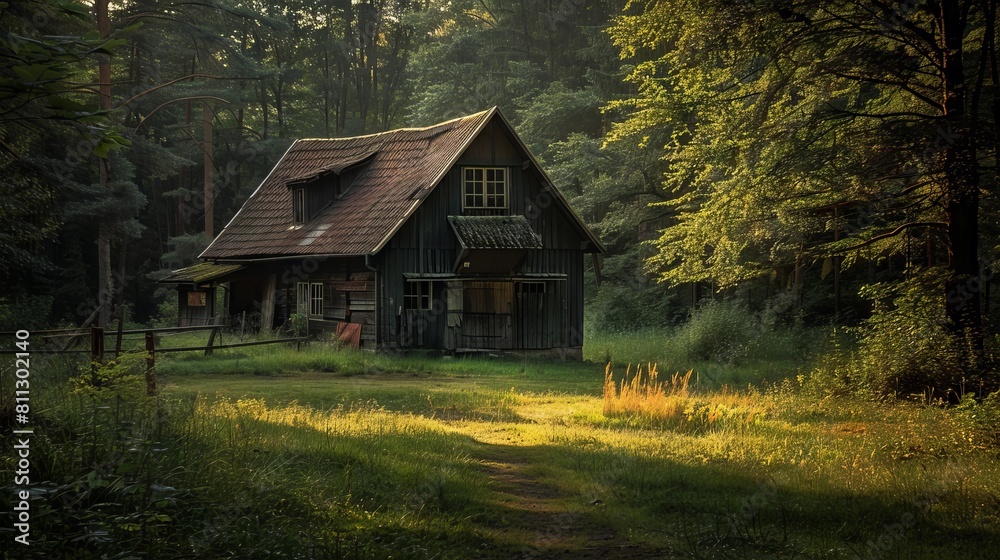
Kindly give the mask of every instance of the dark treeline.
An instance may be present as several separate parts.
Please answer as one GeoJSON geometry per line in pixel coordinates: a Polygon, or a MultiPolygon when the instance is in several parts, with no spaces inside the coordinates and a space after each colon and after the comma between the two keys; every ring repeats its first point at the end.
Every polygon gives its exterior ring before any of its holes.
{"type": "Polygon", "coordinates": [[[123,307],[132,322],[153,321],[165,294],[156,295],[156,274],[188,264],[231,217],[294,138],[352,135],[428,124],[498,105],[610,250],[592,261],[589,316],[594,328],[665,327],[682,321],[704,299],[737,302],[767,325],[857,325],[858,361],[905,354],[916,360],[883,368],[898,372],[918,370],[912,389],[946,369],[945,386],[988,370],[993,343],[989,282],[996,243],[995,209],[1000,75],[996,47],[996,0],[887,3],[874,1],[728,2],[659,1],[337,0],[270,2],[216,0],[196,2],[35,0],[2,5],[3,58],[0,86],[0,161],[4,176],[0,198],[5,322],[80,324],[104,301],[105,319],[123,307]]]}

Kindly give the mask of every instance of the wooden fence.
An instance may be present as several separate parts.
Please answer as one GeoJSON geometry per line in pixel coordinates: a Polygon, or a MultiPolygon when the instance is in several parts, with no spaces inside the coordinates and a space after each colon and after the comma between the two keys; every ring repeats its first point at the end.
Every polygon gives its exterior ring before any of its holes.
{"type": "MultiPolygon", "coordinates": [[[[48,343],[55,345],[55,348],[44,348],[32,347],[28,352],[36,354],[90,354],[91,361],[96,365],[105,361],[105,355],[111,353],[116,357],[129,351],[123,351],[123,336],[143,334],[147,364],[146,371],[147,391],[151,396],[156,392],[155,371],[156,353],[203,351],[207,357],[216,349],[220,349],[282,343],[296,343],[297,350],[308,337],[278,338],[243,342],[241,333],[240,341],[227,344],[223,343],[222,325],[192,326],[125,330],[119,320],[118,328],[110,333],[101,327],[31,331],[32,338],[39,338],[48,343]],[[211,331],[206,345],[177,347],[157,346],[157,335],[205,330],[211,331]],[[115,343],[113,350],[106,350],[106,337],[115,334],[115,343]],[[89,350],[77,348],[85,339],[89,339],[90,345],[89,350]]],[[[0,355],[22,353],[20,349],[0,349],[0,355]]],[[[3,337],[14,337],[15,331],[0,332],[3,337]]]]}

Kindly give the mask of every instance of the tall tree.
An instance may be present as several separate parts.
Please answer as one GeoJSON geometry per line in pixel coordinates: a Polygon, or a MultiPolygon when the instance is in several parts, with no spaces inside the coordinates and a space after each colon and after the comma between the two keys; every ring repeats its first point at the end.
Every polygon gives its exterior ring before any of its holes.
{"type": "Polygon", "coordinates": [[[980,161],[996,157],[996,148],[983,140],[994,136],[997,124],[985,110],[972,108],[971,95],[989,95],[985,88],[973,88],[985,70],[980,49],[994,2],[949,0],[899,4],[868,0],[753,1],[736,3],[718,1],[654,0],[633,3],[611,32],[624,57],[636,65],[629,77],[639,94],[613,105],[630,113],[616,128],[612,138],[643,137],[649,130],[667,127],[674,135],[665,146],[666,186],[675,198],[668,203],[678,222],[664,231],[650,265],[669,281],[713,279],[727,286],[768,272],[775,266],[793,262],[797,272],[804,261],[842,254],[846,267],[863,255],[884,259],[903,252],[912,236],[925,239],[932,260],[938,245],[946,251],[949,277],[942,300],[954,331],[969,340],[966,365],[975,368],[982,346],[979,290],[961,289],[979,274],[979,218],[981,189],[995,185],[995,171],[984,177],[980,161]]]}
{"type": "Polygon", "coordinates": [[[0,68],[0,162],[5,180],[0,185],[0,266],[3,272],[5,284],[10,285],[17,270],[51,267],[40,255],[36,244],[56,236],[63,218],[56,203],[59,190],[68,190],[57,177],[59,171],[69,171],[93,153],[105,155],[112,149],[128,143],[111,125],[107,115],[87,92],[86,59],[91,56],[109,52],[118,42],[114,40],[82,37],[88,18],[86,7],[78,3],[37,0],[0,6],[0,56],[5,62],[0,68]],[[69,145],[55,147],[48,139],[58,137],[69,145]]]}

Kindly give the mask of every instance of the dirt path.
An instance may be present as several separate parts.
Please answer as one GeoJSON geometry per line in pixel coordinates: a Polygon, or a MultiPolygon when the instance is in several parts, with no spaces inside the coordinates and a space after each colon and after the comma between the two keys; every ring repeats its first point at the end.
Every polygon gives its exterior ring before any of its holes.
{"type": "Polygon", "coordinates": [[[502,529],[522,532],[529,535],[529,544],[511,560],[551,559],[556,560],[585,560],[627,558],[631,560],[657,560],[670,558],[667,553],[653,551],[643,546],[628,543],[610,527],[601,525],[595,518],[596,508],[604,507],[600,501],[588,503],[583,496],[569,494],[554,486],[542,482],[533,474],[530,456],[509,447],[489,446],[478,457],[484,471],[492,482],[492,488],[497,496],[497,506],[503,510],[502,529]]]}

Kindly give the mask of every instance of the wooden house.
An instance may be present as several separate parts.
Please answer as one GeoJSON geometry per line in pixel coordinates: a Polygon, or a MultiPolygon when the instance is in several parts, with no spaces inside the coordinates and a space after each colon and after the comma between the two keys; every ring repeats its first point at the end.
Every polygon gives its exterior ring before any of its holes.
{"type": "Polygon", "coordinates": [[[584,254],[604,251],[599,241],[575,213],[498,110],[493,109],[420,129],[402,129],[352,138],[296,140],[267,177],[200,257],[205,262],[176,272],[165,281],[178,283],[187,295],[227,284],[222,304],[230,316],[259,313],[264,327],[278,327],[297,313],[308,318],[308,328],[354,333],[364,347],[441,349],[454,352],[522,350],[543,351],[579,359],[582,347],[584,254]]]}

